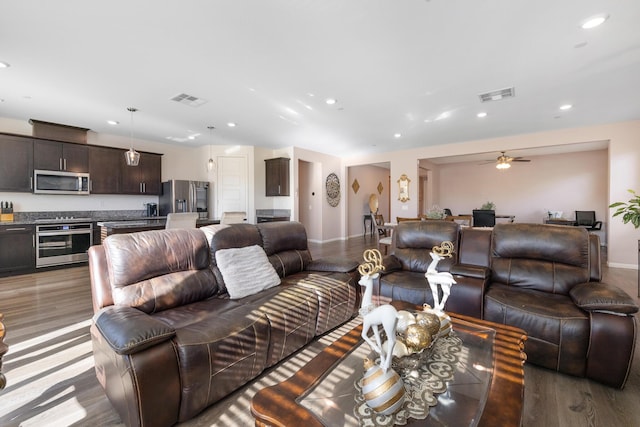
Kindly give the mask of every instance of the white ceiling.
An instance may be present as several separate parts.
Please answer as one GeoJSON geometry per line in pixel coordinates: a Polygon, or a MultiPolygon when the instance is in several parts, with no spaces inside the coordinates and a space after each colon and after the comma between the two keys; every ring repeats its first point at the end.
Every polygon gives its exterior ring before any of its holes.
{"type": "Polygon", "coordinates": [[[131,128],[127,107],[136,107],[134,137],[167,143],[170,136],[183,145],[240,144],[275,148],[293,146],[340,156],[378,152],[547,130],[640,119],[640,0],[401,0],[286,0],[182,1],[152,0],[93,2],[82,0],[3,0],[0,6],[0,61],[11,65],[0,71],[0,116],[24,120],[33,119],[89,128],[97,132],[129,135],[131,128]],[[481,104],[477,94],[514,86],[515,98],[481,104]],[[584,19],[603,12],[611,17],[599,28],[584,30],[579,26],[584,19]],[[183,92],[208,101],[197,108],[177,103],[169,99],[183,92]],[[572,103],[572,110],[560,111],[559,106],[572,103]],[[339,101],[331,107],[324,101],[333,97],[339,101]],[[482,110],[489,114],[481,120],[475,115],[482,110]],[[106,120],[119,120],[119,126],[107,125],[106,120]],[[212,137],[207,129],[209,125],[217,126],[212,137]],[[226,122],[237,122],[236,128],[227,127],[226,122]],[[450,117],[437,120],[445,112],[450,117]]]}

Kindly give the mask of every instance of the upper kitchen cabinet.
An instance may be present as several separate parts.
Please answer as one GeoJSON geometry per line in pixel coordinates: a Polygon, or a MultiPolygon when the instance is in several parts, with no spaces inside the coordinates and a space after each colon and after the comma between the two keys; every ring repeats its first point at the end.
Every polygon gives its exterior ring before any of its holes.
{"type": "Polygon", "coordinates": [[[33,179],[33,139],[16,136],[0,134],[0,191],[15,192],[31,192],[33,179]]]}
{"type": "Polygon", "coordinates": [[[122,183],[121,192],[125,194],[136,194],[161,195],[161,155],[151,153],[141,152],[139,166],[127,166],[123,154],[121,163],[122,183]]]}
{"type": "Polygon", "coordinates": [[[290,158],[282,158],[267,159],[265,160],[266,180],[266,196],[290,196],[289,173],[289,166],[290,158]]]}
{"type": "Polygon", "coordinates": [[[121,192],[121,164],[124,163],[124,154],[125,150],[115,148],[94,146],[89,146],[89,170],[91,182],[91,188],[90,190],[92,194],[117,194],[121,192]]]}
{"type": "Polygon", "coordinates": [[[89,172],[89,147],[85,145],[45,140],[34,140],[34,153],[33,160],[35,169],[74,172],[89,172]]]}

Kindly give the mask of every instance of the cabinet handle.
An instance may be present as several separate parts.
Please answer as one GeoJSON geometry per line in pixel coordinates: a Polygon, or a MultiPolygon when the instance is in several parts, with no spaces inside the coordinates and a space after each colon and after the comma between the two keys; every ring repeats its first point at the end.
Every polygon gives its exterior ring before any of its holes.
{"type": "Polygon", "coordinates": [[[23,227],[17,227],[15,228],[7,228],[3,231],[23,231],[27,229],[23,227]]]}
{"type": "Polygon", "coordinates": [[[278,188],[278,194],[282,193],[281,192],[281,187],[279,183],[278,188]]]}
{"type": "Polygon", "coordinates": [[[36,247],[35,240],[35,234],[33,234],[32,237],[32,247],[34,248],[36,247]]]}
{"type": "Polygon", "coordinates": [[[33,190],[33,177],[30,177],[30,189],[33,190]]]}
{"type": "Polygon", "coordinates": [[[59,158],[59,170],[63,170],[63,159],[61,158],[59,158]]]}
{"type": "Polygon", "coordinates": [[[65,157],[63,160],[64,169],[66,172],[67,168],[67,160],[65,157]]]}

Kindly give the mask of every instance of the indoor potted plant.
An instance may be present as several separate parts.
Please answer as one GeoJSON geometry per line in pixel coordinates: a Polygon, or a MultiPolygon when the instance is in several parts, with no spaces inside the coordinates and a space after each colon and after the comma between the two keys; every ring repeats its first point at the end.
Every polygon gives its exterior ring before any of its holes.
{"type": "Polygon", "coordinates": [[[618,208],[612,215],[614,217],[622,215],[623,224],[629,223],[633,224],[636,229],[640,227],[640,195],[636,194],[636,192],[630,189],[627,191],[634,196],[626,202],[616,202],[609,205],[609,208],[618,208]]]}

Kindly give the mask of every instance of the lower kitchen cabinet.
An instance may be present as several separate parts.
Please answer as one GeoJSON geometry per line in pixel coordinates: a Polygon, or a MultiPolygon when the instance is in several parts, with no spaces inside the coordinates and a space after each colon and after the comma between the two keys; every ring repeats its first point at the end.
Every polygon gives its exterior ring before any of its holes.
{"type": "Polygon", "coordinates": [[[35,227],[32,225],[0,225],[0,275],[16,274],[20,272],[27,272],[35,270],[35,227]]]}

